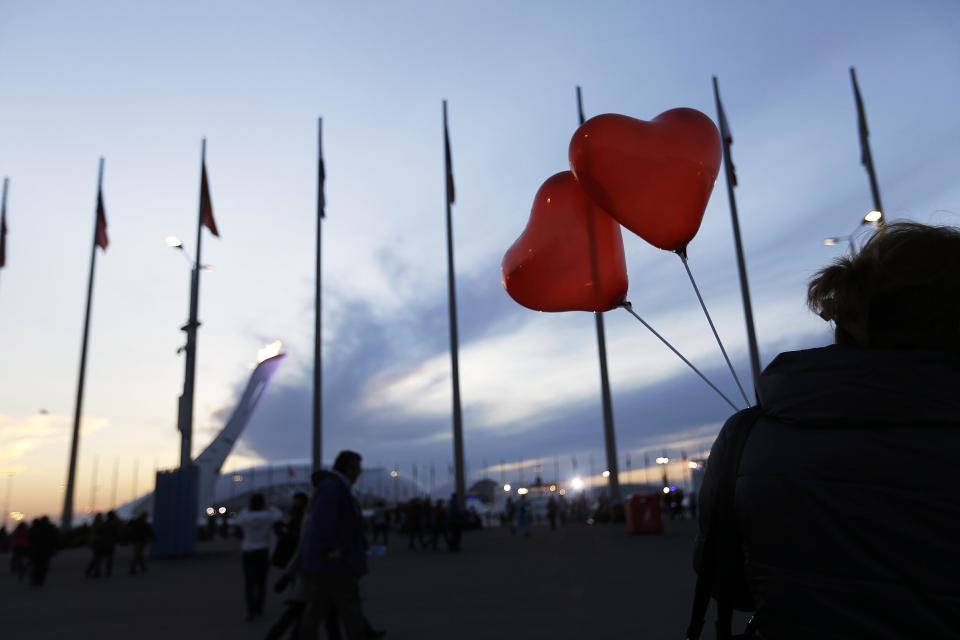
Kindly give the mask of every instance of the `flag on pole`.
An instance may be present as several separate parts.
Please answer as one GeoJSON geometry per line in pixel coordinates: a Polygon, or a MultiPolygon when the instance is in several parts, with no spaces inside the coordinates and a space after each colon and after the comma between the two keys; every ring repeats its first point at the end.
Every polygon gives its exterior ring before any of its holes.
{"type": "Polygon", "coordinates": [[[732,154],[730,148],[733,143],[732,134],[718,93],[717,100],[719,119],[720,131],[723,144],[725,148],[730,182],[731,186],[736,187],[738,184],[735,170],[735,166],[732,161],[732,154]]]}
{"type": "Polygon", "coordinates": [[[98,189],[97,197],[96,218],[96,225],[95,244],[105,252],[109,243],[107,232],[107,224],[105,212],[105,208],[102,195],[102,190],[98,189]]]}
{"type": "MultiPolygon", "coordinates": [[[[325,208],[326,204],[325,193],[325,167],[322,150],[322,129],[320,129],[320,138],[318,147],[319,149],[318,176],[318,208],[320,218],[325,218],[325,208]]],[[[322,118],[320,121],[322,127],[322,118]]]]}
{"type": "Polygon", "coordinates": [[[6,255],[6,237],[8,230],[6,222],[6,200],[8,183],[8,179],[4,178],[2,198],[2,204],[0,204],[0,268],[5,267],[6,255]]]}
{"type": "Polygon", "coordinates": [[[444,114],[444,135],[445,155],[446,189],[447,201],[451,204],[455,204],[455,187],[452,168],[452,157],[449,136],[447,120],[446,101],[443,102],[444,114]]]}
{"type": "Polygon", "coordinates": [[[214,236],[219,237],[218,229],[214,218],[206,168],[205,159],[202,165],[201,180],[201,194],[200,209],[202,224],[208,228],[214,236]]]}
{"type": "Polygon", "coordinates": [[[858,84],[855,69],[851,66],[851,77],[857,110],[859,137],[861,149],[861,163],[866,167],[870,168],[872,165],[872,160],[869,147],[869,131],[863,103],[858,84]]]}

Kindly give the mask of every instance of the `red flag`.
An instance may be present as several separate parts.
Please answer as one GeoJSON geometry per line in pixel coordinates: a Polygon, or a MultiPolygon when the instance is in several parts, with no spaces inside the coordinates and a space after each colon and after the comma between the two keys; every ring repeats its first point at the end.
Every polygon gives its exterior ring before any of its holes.
{"type": "Polygon", "coordinates": [[[0,268],[5,267],[6,253],[6,237],[8,229],[6,223],[6,202],[8,179],[4,178],[3,192],[2,197],[2,205],[0,205],[0,268]]]}
{"type": "Polygon", "coordinates": [[[448,203],[455,204],[455,188],[452,167],[452,158],[447,121],[446,100],[443,103],[444,127],[445,161],[446,183],[446,191],[448,203]]]}
{"type": "Polygon", "coordinates": [[[214,236],[219,237],[219,233],[214,218],[205,163],[205,161],[202,165],[200,207],[200,212],[202,224],[208,228],[214,236]]]}
{"type": "Polygon", "coordinates": [[[105,251],[109,244],[107,232],[107,223],[105,213],[105,209],[103,201],[102,192],[98,190],[97,198],[96,219],[95,244],[105,251]]]}

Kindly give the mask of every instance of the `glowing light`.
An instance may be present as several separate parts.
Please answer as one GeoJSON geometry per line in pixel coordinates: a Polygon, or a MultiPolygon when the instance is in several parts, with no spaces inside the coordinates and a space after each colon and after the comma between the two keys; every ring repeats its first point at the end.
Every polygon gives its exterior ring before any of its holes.
{"type": "Polygon", "coordinates": [[[24,520],[25,515],[21,512],[17,511],[12,511],[14,512],[10,512],[10,516],[14,521],[19,522],[23,520],[24,520]]]}
{"type": "Polygon", "coordinates": [[[565,496],[566,494],[566,490],[564,489],[560,489],[559,491],[559,495],[561,496],[565,496]]]}
{"type": "Polygon", "coordinates": [[[609,478],[610,476],[610,471],[608,470],[604,470],[601,475],[605,478],[609,478]]]}
{"type": "Polygon", "coordinates": [[[258,350],[257,355],[257,362],[261,363],[268,359],[276,356],[280,354],[282,350],[282,341],[276,340],[258,350]]]}
{"type": "Polygon", "coordinates": [[[663,465],[668,464],[670,460],[669,457],[663,456],[661,456],[656,458],[656,464],[663,465]]]}
{"type": "Polygon", "coordinates": [[[208,516],[212,516],[216,513],[215,512],[214,508],[210,507],[207,507],[205,511],[208,516]]]}
{"type": "Polygon", "coordinates": [[[551,484],[549,488],[551,492],[555,492],[557,489],[556,485],[555,484],[551,484]]]}
{"type": "Polygon", "coordinates": [[[864,217],[864,221],[872,223],[879,222],[883,216],[882,212],[877,210],[870,210],[864,217]]]}
{"type": "Polygon", "coordinates": [[[528,494],[528,489],[523,487],[517,489],[517,494],[522,496],[528,494]]]}
{"type": "Polygon", "coordinates": [[[178,237],[172,236],[168,236],[164,239],[167,245],[172,248],[182,249],[183,245],[182,241],[178,237]]]}
{"type": "Polygon", "coordinates": [[[700,467],[699,463],[698,463],[694,461],[689,461],[687,466],[691,469],[697,469],[700,467]]]}
{"type": "Polygon", "coordinates": [[[391,478],[396,478],[399,476],[399,472],[396,470],[391,470],[389,475],[390,475],[391,478]]]}
{"type": "Polygon", "coordinates": [[[222,515],[225,514],[226,514],[227,511],[226,507],[222,506],[218,508],[218,513],[222,515]]]}
{"type": "Polygon", "coordinates": [[[510,492],[512,487],[511,486],[509,483],[507,483],[503,485],[503,488],[504,492],[510,492]]]}
{"type": "Polygon", "coordinates": [[[236,474],[232,476],[232,481],[236,483],[244,481],[243,480],[243,476],[239,474],[236,474]]]}
{"type": "Polygon", "coordinates": [[[571,482],[571,486],[576,490],[581,490],[584,486],[583,480],[579,477],[574,477],[571,482]]]}
{"type": "Polygon", "coordinates": [[[670,488],[668,487],[663,487],[662,491],[663,491],[664,494],[669,494],[670,492],[670,488]]]}
{"type": "Polygon", "coordinates": [[[831,238],[825,238],[822,243],[826,246],[834,246],[838,244],[839,240],[840,239],[833,237],[829,237],[831,238]]]}

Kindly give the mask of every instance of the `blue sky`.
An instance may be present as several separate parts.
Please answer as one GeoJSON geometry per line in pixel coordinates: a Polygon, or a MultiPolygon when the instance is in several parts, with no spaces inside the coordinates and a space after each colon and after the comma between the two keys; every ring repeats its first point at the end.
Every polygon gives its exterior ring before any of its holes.
{"type": "MultiPolygon", "coordinates": [[[[873,149],[888,217],[955,224],[960,207],[958,175],[960,46],[954,34],[960,10],[953,2],[754,3],[527,2],[283,3],[174,1],[152,4],[102,0],[89,2],[0,3],[0,173],[10,176],[8,263],[0,277],[0,474],[14,474],[13,508],[29,513],[59,512],[75,386],[98,156],[106,156],[105,196],[112,245],[98,263],[77,505],[90,506],[93,459],[98,459],[101,509],[118,459],[121,498],[130,496],[134,465],[143,490],[154,466],[173,465],[177,457],[176,398],[182,385],[181,326],[186,317],[188,270],[162,239],[180,234],[193,249],[200,139],[206,135],[214,209],[223,239],[206,238],[203,257],[217,269],[204,275],[196,414],[198,451],[222,422],[261,343],[281,337],[290,355],[231,464],[300,458],[307,452],[312,332],[316,117],[324,117],[328,212],[325,229],[326,452],[349,446],[365,453],[369,463],[447,465],[450,459],[440,101],[448,99],[458,201],[454,211],[467,453],[471,466],[557,455],[567,474],[572,456],[603,460],[594,325],[588,314],[539,315],[514,305],[499,286],[499,258],[524,226],[534,194],[543,180],[566,167],[566,146],[576,125],[574,86],[582,85],[587,115],[613,111],[647,119],[672,106],[690,106],[715,116],[709,78],[718,75],[735,142],[733,153],[741,185],[737,191],[763,357],[828,340],[827,328],[802,306],[805,280],[843,248],[823,248],[822,237],[846,233],[870,206],[867,179],[860,164],[848,67],[856,64],[873,135],[873,149]]],[[[624,311],[607,318],[617,435],[622,451],[706,446],[729,411],[624,311]]],[[[624,233],[634,307],[730,392],[734,390],[677,259],[624,233]]],[[[743,378],[749,377],[724,182],[720,179],[690,262],[743,378]]]]}

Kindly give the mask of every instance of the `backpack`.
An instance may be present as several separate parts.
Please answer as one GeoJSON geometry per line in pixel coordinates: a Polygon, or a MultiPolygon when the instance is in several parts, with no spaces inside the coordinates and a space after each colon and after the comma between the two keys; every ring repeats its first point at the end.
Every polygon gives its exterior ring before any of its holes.
{"type": "MultiPolygon", "coordinates": [[[[733,610],[755,611],[756,607],[748,587],[744,570],[745,561],[741,538],[737,530],[734,498],[737,476],[743,451],[751,430],[763,413],[758,405],[745,410],[725,426],[724,431],[729,443],[717,472],[717,491],[705,532],[691,616],[686,635],[687,640],[697,640],[700,636],[711,597],[717,601],[716,636],[718,640],[730,640],[733,610]]],[[[743,637],[754,637],[753,627],[755,620],[751,618],[743,637]]]]}

